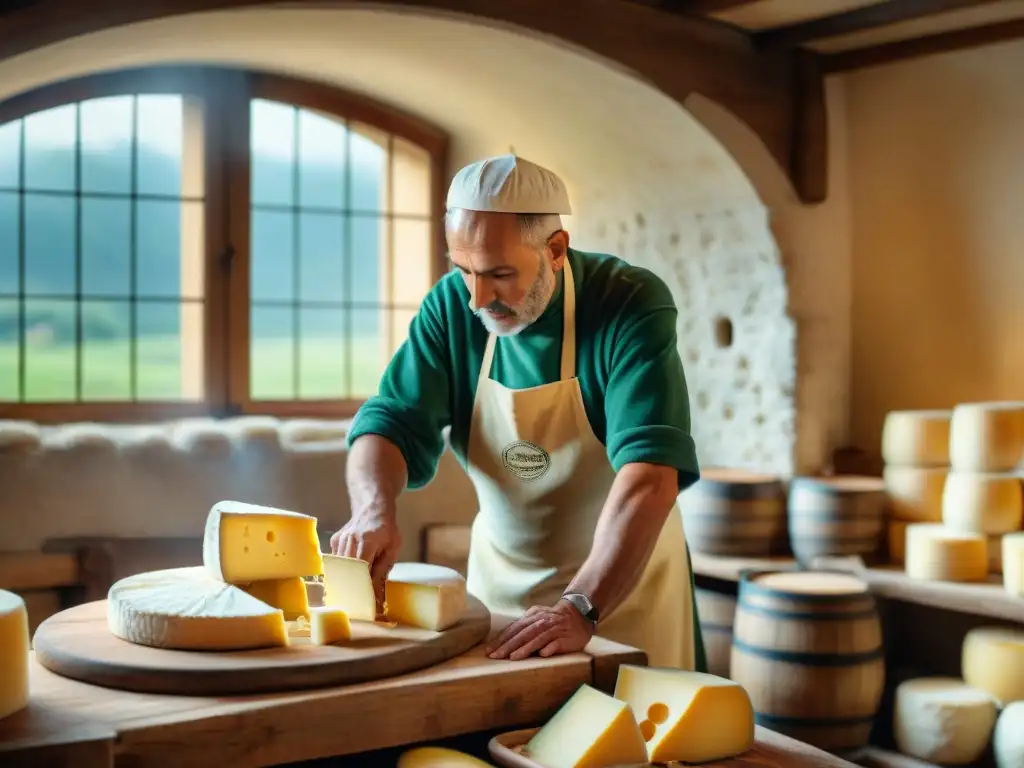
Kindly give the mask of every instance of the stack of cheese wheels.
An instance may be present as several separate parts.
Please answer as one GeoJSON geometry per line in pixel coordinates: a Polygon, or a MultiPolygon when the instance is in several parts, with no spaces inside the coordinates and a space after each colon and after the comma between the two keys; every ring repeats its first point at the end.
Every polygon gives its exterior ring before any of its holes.
{"type": "MultiPolygon", "coordinates": [[[[968,631],[962,645],[961,670],[964,683],[988,695],[994,702],[994,706],[1001,710],[995,722],[994,730],[990,728],[993,755],[998,768],[1019,768],[1024,765],[1024,629],[1001,626],[980,626],[968,631]]],[[[974,727],[962,722],[960,738],[972,740],[980,735],[979,731],[981,721],[974,727]],[[965,733],[969,727],[972,734],[965,733]]]]}
{"type": "Polygon", "coordinates": [[[29,702],[29,665],[30,645],[28,615],[24,600],[19,595],[0,589],[0,719],[5,718],[25,708],[29,702]]]}
{"type": "Polygon", "coordinates": [[[688,544],[694,551],[714,555],[745,557],[761,557],[787,553],[785,488],[779,478],[740,470],[712,468],[701,470],[701,479],[679,496],[679,502],[688,544]]]}
{"type": "MultiPolygon", "coordinates": [[[[942,502],[942,522],[948,529],[984,537],[987,549],[988,572],[1003,572],[1003,536],[1021,531],[1024,526],[1024,497],[1021,474],[1024,470],[1024,402],[1018,403],[970,403],[957,405],[953,410],[950,431],[951,470],[945,484],[942,502]]],[[[1019,547],[1012,539],[1009,544],[1012,560],[1019,547]]],[[[1019,586],[1011,581],[1009,591],[1016,591],[1019,586]]]]}
{"type": "Polygon", "coordinates": [[[812,566],[817,557],[860,555],[869,557],[875,554],[881,546],[885,519],[885,503],[884,484],[882,478],[862,476],[837,476],[833,477],[796,477],[790,481],[788,504],[788,524],[790,544],[795,557],[803,564],[812,566]]]}
{"type": "Polygon", "coordinates": [[[906,528],[911,523],[936,523],[942,521],[942,497],[949,466],[949,436],[952,410],[905,410],[888,412],[882,430],[882,457],[885,465],[883,471],[889,516],[887,527],[888,558],[892,563],[904,563],[906,528]]]}

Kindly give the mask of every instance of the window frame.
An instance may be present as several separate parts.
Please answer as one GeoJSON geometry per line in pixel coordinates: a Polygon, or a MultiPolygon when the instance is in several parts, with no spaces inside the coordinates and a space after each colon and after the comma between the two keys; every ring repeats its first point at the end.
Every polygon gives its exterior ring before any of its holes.
{"type": "Polygon", "coordinates": [[[0,402],[0,419],[21,419],[43,423],[86,421],[125,422],[154,421],[197,416],[222,417],[253,413],[285,417],[350,418],[364,401],[359,399],[304,400],[252,400],[250,396],[250,101],[266,99],[368,125],[421,147],[430,157],[431,181],[429,218],[432,284],[447,272],[443,217],[449,138],[439,127],[381,102],[327,83],[264,71],[223,66],[183,65],[134,68],[88,75],[53,83],[0,101],[0,124],[28,117],[36,112],[98,98],[140,94],[175,94],[203,99],[204,229],[204,381],[207,395],[203,401],[67,402],[0,402]]]}

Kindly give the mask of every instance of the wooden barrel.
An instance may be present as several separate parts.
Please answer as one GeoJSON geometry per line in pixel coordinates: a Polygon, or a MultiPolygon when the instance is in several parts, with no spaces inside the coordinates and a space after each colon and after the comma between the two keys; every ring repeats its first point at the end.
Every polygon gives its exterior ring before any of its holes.
{"type": "Polygon", "coordinates": [[[734,616],[736,608],[736,598],[731,595],[704,588],[696,588],[695,594],[699,620],[709,673],[722,677],[729,678],[734,616]]]}
{"type": "Polygon", "coordinates": [[[795,556],[803,565],[812,566],[815,557],[861,555],[870,561],[879,554],[885,539],[886,496],[883,478],[860,476],[837,476],[833,477],[796,477],[790,482],[788,498],[788,516],[789,542],[795,556]]]}
{"type": "Polygon", "coordinates": [[[780,479],[769,475],[749,473],[745,471],[713,468],[702,469],[700,480],[680,495],[679,504],[683,517],[687,541],[692,550],[708,554],[743,557],[763,557],[788,553],[786,523],[785,489],[780,479]]]}
{"type": "Polygon", "coordinates": [[[751,697],[758,724],[837,754],[853,753],[866,747],[882,697],[886,675],[881,624],[876,605],[865,583],[851,575],[819,571],[765,572],[745,572],[741,578],[734,624],[730,670],[732,679],[742,685],[751,697]]]}

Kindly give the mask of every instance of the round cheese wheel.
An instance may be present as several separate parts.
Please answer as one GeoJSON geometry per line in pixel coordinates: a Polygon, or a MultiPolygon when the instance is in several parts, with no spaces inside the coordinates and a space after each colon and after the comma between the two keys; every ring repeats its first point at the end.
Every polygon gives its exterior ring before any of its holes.
{"type": "Polygon", "coordinates": [[[950,425],[949,447],[951,466],[957,470],[984,472],[1008,472],[1024,465],[1024,401],[1018,402],[996,402],[959,404],[953,410],[950,425]]]}
{"type": "Polygon", "coordinates": [[[947,467],[915,467],[888,465],[882,470],[892,518],[912,522],[938,522],[942,520],[942,498],[948,472],[947,467]]]}
{"type": "Polygon", "coordinates": [[[988,692],[971,687],[961,680],[944,677],[908,679],[896,688],[894,700],[894,737],[900,753],[942,765],[965,765],[975,762],[987,747],[995,725],[997,714],[996,702],[988,692]]]}
{"type": "Polygon", "coordinates": [[[964,681],[969,685],[987,691],[1004,707],[1013,702],[1024,700],[1024,630],[999,627],[978,627],[969,631],[965,637],[962,648],[961,669],[964,681]]]}
{"type": "Polygon", "coordinates": [[[397,761],[397,768],[491,768],[489,764],[470,755],[456,750],[440,747],[428,747],[414,748],[403,753],[397,761]]]}
{"type": "Polygon", "coordinates": [[[30,647],[27,609],[23,598],[12,592],[0,590],[0,720],[27,707],[30,699],[29,680],[29,655],[30,647]]]}
{"type": "Polygon", "coordinates": [[[1024,597],[1024,532],[1015,532],[1001,537],[1001,561],[1004,589],[1011,594],[1024,597]]]}
{"type": "Polygon", "coordinates": [[[993,736],[993,752],[997,768],[1021,768],[1024,764],[1024,701],[1018,701],[1010,704],[1001,712],[996,723],[993,736]]]}
{"type": "Polygon", "coordinates": [[[1020,530],[1024,521],[1024,497],[1021,480],[1017,475],[1006,473],[984,473],[953,470],[947,477],[942,498],[942,521],[946,526],[959,531],[996,535],[1020,530]]]}
{"type": "Polygon", "coordinates": [[[882,458],[887,465],[925,467],[930,466],[943,466],[949,464],[949,439],[951,412],[947,410],[909,410],[888,412],[884,422],[882,433],[882,458]]]}
{"type": "Polygon", "coordinates": [[[981,534],[957,531],[937,523],[915,523],[907,526],[905,546],[905,571],[911,579],[963,582],[986,581],[989,571],[988,538],[981,534]]]}

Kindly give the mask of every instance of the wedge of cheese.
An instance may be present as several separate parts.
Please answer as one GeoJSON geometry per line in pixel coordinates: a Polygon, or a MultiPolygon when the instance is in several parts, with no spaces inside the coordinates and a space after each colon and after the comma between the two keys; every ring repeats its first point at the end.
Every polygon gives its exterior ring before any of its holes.
{"type": "Polygon", "coordinates": [[[301,617],[308,617],[310,609],[307,591],[307,585],[301,577],[294,577],[285,579],[276,579],[256,581],[245,585],[240,585],[243,590],[257,599],[283,612],[286,621],[294,621],[301,617]]]}
{"type": "Polygon", "coordinates": [[[491,768],[491,764],[482,761],[468,754],[447,748],[430,746],[413,748],[403,753],[397,761],[397,768],[491,768]]]}
{"type": "Polygon", "coordinates": [[[437,565],[414,562],[402,562],[394,565],[388,576],[385,587],[386,618],[391,621],[426,629],[441,631],[457,623],[466,611],[467,591],[465,578],[455,570],[437,565]]]}
{"type": "Polygon", "coordinates": [[[25,602],[19,595],[0,589],[0,720],[25,708],[30,701],[29,680],[29,659],[30,643],[28,617],[25,602]]]}
{"type": "Polygon", "coordinates": [[[323,566],[315,518],[295,512],[231,501],[221,501],[212,507],[207,517],[203,546],[203,564],[213,578],[233,584],[246,584],[257,581],[322,575],[323,566]]]}
{"type": "Polygon", "coordinates": [[[755,724],[752,703],[746,690],[736,682],[710,674],[672,669],[651,668],[633,665],[621,665],[617,676],[615,697],[630,705],[637,718],[647,744],[649,760],[656,763],[676,762],[697,763],[728,759],[747,751],[754,746],[755,724]]]}
{"type": "Polygon", "coordinates": [[[633,712],[629,705],[584,683],[575,693],[530,740],[523,750],[530,759],[546,768],[606,768],[610,766],[643,765],[647,763],[647,748],[633,712]]]}
{"type": "Polygon", "coordinates": [[[377,603],[368,563],[362,559],[323,554],[324,576],[324,605],[342,609],[348,616],[350,620],[365,621],[375,621],[377,614],[377,603]]]}
{"type": "Polygon", "coordinates": [[[127,577],[114,583],[108,593],[108,627],[115,636],[136,644],[169,649],[209,651],[224,650],[240,650],[289,645],[284,615],[281,610],[265,603],[240,588],[212,577],[204,566],[147,572],[127,577]]]}
{"type": "Polygon", "coordinates": [[[352,636],[350,623],[347,615],[342,609],[324,606],[310,609],[310,638],[314,645],[329,645],[350,640],[352,636]]]}

